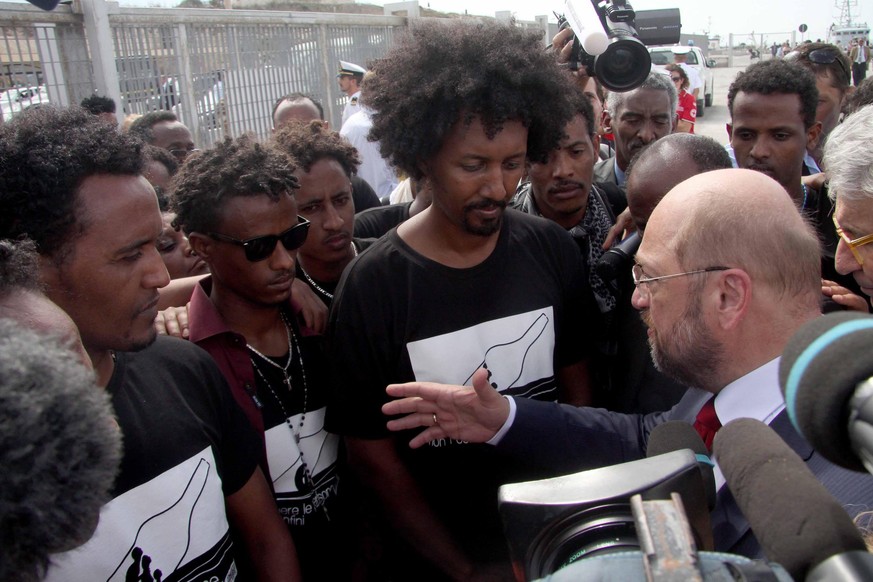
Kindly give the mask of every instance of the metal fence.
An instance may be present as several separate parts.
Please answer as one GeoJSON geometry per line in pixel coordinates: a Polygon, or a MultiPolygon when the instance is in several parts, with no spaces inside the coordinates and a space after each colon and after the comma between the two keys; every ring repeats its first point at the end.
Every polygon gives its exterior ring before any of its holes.
{"type": "Polygon", "coordinates": [[[0,3],[0,90],[10,88],[0,96],[5,120],[24,108],[45,101],[69,106],[96,91],[116,99],[128,115],[163,109],[172,109],[191,130],[200,147],[207,147],[226,136],[251,131],[263,138],[270,134],[272,104],[281,96],[295,91],[307,94],[323,104],[326,116],[338,129],[346,96],[340,92],[335,79],[339,59],[363,64],[383,55],[390,46],[398,29],[407,25],[406,17],[200,9],[122,9],[99,0],[78,0],[71,6],[60,6],[50,14],[23,4],[0,3]]]}

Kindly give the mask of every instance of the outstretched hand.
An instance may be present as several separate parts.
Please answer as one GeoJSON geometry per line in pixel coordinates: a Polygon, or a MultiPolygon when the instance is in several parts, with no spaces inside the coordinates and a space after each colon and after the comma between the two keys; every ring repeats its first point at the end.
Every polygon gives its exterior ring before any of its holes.
{"type": "Polygon", "coordinates": [[[386,390],[389,395],[400,399],[383,404],[382,412],[387,415],[407,415],[386,423],[389,430],[396,431],[424,427],[428,427],[409,442],[411,448],[418,448],[433,440],[448,438],[481,444],[492,438],[504,424],[509,414],[509,402],[487,382],[490,374],[486,368],[479,368],[472,377],[472,387],[441,384],[430,382],[416,382],[389,385],[386,390]]]}

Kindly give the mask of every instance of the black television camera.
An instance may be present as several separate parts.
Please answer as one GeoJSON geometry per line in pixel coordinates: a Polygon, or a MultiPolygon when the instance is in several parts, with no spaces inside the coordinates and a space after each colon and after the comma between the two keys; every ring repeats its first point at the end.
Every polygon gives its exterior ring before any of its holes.
{"type": "Polygon", "coordinates": [[[719,580],[767,580],[790,582],[790,576],[776,564],[755,562],[743,557],[711,552],[713,544],[706,490],[697,458],[691,450],[683,449],[636,461],[545,480],[503,485],[499,491],[499,508],[513,563],[513,569],[518,580],[536,580],[548,576],[557,582],[584,580],[719,580]]]}
{"type": "Polygon", "coordinates": [[[545,480],[504,485],[499,489],[498,504],[515,569],[522,565],[527,580],[538,579],[582,559],[620,551],[636,550],[640,548],[630,504],[631,497],[639,493],[644,500],[669,500],[673,491],[680,494],[698,547],[706,549],[713,547],[707,500],[697,458],[688,450],[681,450],[650,458],[545,480]]]}
{"type": "Polygon", "coordinates": [[[594,76],[609,90],[620,92],[630,91],[642,84],[651,70],[651,60],[646,45],[677,44],[680,38],[681,21],[678,9],[666,9],[635,12],[627,0],[566,0],[564,15],[555,14],[561,29],[572,28],[575,34],[569,65],[572,70],[584,69],[589,76],[594,76]]]}
{"type": "Polygon", "coordinates": [[[641,234],[637,231],[632,233],[628,237],[605,252],[595,266],[598,275],[605,281],[611,282],[617,280],[621,274],[629,272],[634,260],[635,255],[641,244],[642,240],[641,234]]]}

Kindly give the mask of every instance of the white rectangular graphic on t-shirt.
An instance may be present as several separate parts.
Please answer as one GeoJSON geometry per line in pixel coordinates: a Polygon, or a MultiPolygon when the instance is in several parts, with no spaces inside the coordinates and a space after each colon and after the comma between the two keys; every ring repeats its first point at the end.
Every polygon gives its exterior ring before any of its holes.
{"type": "Polygon", "coordinates": [[[480,367],[486,367],[491,374],[489,380],[496,390],[503,392],[507,391],[522,396],[530,396],[538,391],[543,381],[553,385],[555,336],[553,310],[551,306],[542,309],[489,321],[449,333],[408,343],[407,347],[416,381],[432,381],[450,384],[469,385],[473,374],[480,367]]]}
{"type": "Polygon", "coordinates": [[[299,433],[299,447],[288,423],[282,423],[264,432],[268,462],[279,511],[286,524],[297,527],[305,526],[308,518],[321,511],[328,512],[329,501],[337,495],[339,479],[336,468],[339,444],[339,436],[324,430],[325,407],[306,412],[304,424],[300,426],[301,413],[289,418],[290,425],[299,433]],[[304,460],[307,468],[302,467],[304,460]]]}
{"type": "Polygon", "coordinates": [[[46,580],[53,582],[85,580],[125,581],[234,580],[236,575],[221,483],[211,446],[203,451],[145,483],[118,496],[102,508],[98,527],[93,537],[84,545],[76,549],[53,556],[46,580]]]}

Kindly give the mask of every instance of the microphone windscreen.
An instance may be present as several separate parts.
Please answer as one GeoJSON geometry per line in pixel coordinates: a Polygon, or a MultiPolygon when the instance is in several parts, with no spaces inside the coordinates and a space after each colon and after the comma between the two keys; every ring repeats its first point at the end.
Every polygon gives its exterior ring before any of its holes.
{"type": "Polygon", "coordinates": [[[682,421],[671,421],[658,425],[651,431],[647,445],[647,458],[683,449],[690,449],[697,455],[701,454],[708,456],[708,452],[700,436],[690,423],[682,421]]]}
{"type": "Polygon", "coordinates": [[[52,553],[67,551],[87,541],[96,529],[101,506],[108,501],[121,454],[121,434],[113,415],[107,393],[96,385],[93,371],[85,367],[71,349],[0,317],[0,474],[0,580],[40,580],[52,553]]]}
{"type": "Polygon", "coordinates": [[[670,421],[658,425],[651,431],[647,445],[647,457],[652,457],[684,449],[689,449],[697,456],[701,469],[708,507],[711,511],[715,507],[716,499],[716,488],[712,462],[708,451],[701,437],[691,424],[683,421],[670,421]]]}
{"type": "Polygon", "coordinates": [[[848,432],[849,401],[857,385],[873,375],[873,317],[859,313],[841,312],[819,317],[803,325],[788,342],[780,363],[780,384],[785,398],[788,414],[798,431],[828,460],[852,470],[864,471],[863,465],[853,451],[848,432]]]}
{"type": "Polygon", "coordinates": [[[757,420],[737,419],[722,427],[716,435],[714,443],[715,456],[736,501],[750,525],[767,557],[780,564],[797,580],[802,580],[810,569],[829,557],[845,552],[866,550],[863,539],[849,516],[786,443],[770,428],[757,420]]]}

